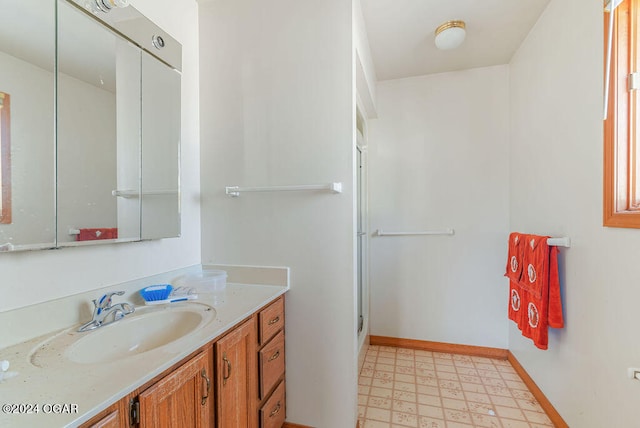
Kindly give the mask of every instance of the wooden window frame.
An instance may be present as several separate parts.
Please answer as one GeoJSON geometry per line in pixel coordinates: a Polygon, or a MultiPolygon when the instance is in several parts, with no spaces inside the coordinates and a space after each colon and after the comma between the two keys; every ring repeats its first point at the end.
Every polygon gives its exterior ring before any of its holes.
{"type": "Polygon", "coordinates": [[[12,222],[11,195],[11,172],[10,115],[10,95],[5,93],[0,93],[2,96],[2,107],[0,107],[0,171],[2,175],[1,186],[0,192],[2,201],[0,212],[0,224],[9,224],[12,222]]]}

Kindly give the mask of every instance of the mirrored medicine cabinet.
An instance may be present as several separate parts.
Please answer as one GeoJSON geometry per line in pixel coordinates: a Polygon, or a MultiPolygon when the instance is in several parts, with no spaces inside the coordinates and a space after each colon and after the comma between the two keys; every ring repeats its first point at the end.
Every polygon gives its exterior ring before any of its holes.
{"type": "Polygon", "coordinates": [[[0,252],[66,247],[176,237],[180,235],[180,205],[179,170],[181,98],[181,45],[124,0],[0,0],[0,189],[0,252]]]}

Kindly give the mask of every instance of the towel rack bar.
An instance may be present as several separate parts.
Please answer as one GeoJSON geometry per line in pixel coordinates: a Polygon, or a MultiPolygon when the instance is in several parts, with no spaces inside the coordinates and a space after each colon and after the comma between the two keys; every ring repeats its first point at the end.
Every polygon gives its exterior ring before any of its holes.
{"type": "Polygon", "coordinates": [[[78,235],[80,234],[80,230],[79,229],[75,229],[71,228],[70,230],[69,228],[68,234],[71,235],[78,235]]]}
{"type": "Polygon", "coordinates": [[[255,187],[250,187],[228,186],[225,189],[226,194],[233,197],[239,197],[241,192],[268,192],[291,191],[306,191],[327,190],[336,193],[342,193],[342,182],[334,182],[334,183],[315,185],[297,185],[277,186],[255,187]]]}
{"type": "MultiPolygon", "coordinates": [[[[112,190],[112,196],[116,197],[129,198],[138,198],[141,194],[136,190],[112,190]]],[[[155,191],[143,191],[142,194],[144,196],[151,196],[172,195],[177,195],[179,191],[175,190],[157,190],[155,191]]]]}
{"type": "Polygon", "coordinates": [[[402,236],[425,235],[454,235],[455,233],[454,229],[449,228],[442,230],[425,231],[411,232],[385,232],[379,228],[374,235],[381,236],[402,236]]]}
{"type": "Polygon", "coordinates": [[[550,246],[554,246],[567,247],[567,248],[571,247],[571,241],[569,237],[562,237],[558,238],[548,238],[546,243],[550,246]]]}

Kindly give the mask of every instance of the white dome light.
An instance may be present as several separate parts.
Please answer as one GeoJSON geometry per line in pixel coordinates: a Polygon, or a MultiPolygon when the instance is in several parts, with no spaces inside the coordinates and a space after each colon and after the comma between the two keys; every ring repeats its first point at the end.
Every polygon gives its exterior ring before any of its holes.
{"type": "Polygon", "coordinates": [[[465,39],[466,34],[465,30],[466,26],[464,21],[448,21],[438,27],[435,31],[435,41],[436,47],[442,50],[454,49],[461,45],[465,39]]]}

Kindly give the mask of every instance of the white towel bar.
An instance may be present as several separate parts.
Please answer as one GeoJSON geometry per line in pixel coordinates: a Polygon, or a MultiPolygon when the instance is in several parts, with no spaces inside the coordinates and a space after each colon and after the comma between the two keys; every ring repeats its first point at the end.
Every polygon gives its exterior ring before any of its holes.
{"type": "MultiPolygon", "coordinates": [[[[136,190],[112,190],[112,196],[116,197],[129,198],[138,198],[141,193],[136,190]]],[[[142,194],[144,196],[155,196],[170,195],[174,195],[178,194],[178,190],[157,190],[155,191],[143,191],[142,194]]]]}
{"type": "Polygon", "coordinates": [[[307,191],[328,190],[334,193],[342,193],[342,182],[334,182],[334,183],[315,185],[296,185],[280,186],[258,187],[250,187],[228,186],[225,189],[226,194],[233,197],[239,197],[241,192],[268,192],[291,191],[307,191]]]}
{"type": "Polygon", "coordinates": [[[379,228],[375,234],[378,236],[402,236],[425,235],[454,235],[455,233],[454,229],[449,228],[442,230],[427,231],[409,232],[385,232],[379,228]]]}
{"type": "Polygon", "coordinates": [[[558,238],[548,238],[546,243],[550,246],[555,246],[571,248],[571,241],[569,237],[562,237],[558,238]]]}

